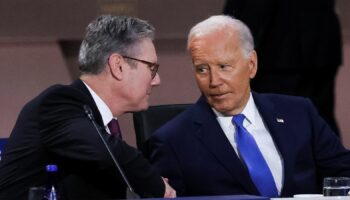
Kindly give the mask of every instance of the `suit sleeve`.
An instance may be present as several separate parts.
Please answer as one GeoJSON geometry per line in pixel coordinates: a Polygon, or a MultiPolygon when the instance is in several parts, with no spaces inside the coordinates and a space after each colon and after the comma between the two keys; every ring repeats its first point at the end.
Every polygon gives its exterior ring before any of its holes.
{"type": "Polygon", "coordinates": [[[309,105],[309,109],[308,109],[310,117],[314,126],[314,131],[312,143],[317,167],[319,175],[319,177],[336,176],[350,176],[350,152],[344,147],[339,138],[330,128],[324,120],[318,116],[316,109],[311,103],[312,102],[308,101],[309,105]]]}
{"type": "MultiPolygon", "coordinates": [[[[63,92],[57,91],[43,101],[39,111],[42,140],[50,156],[49,157],[62,165],[64,169],[71,170],[73,174],[77,174],[83,177],[87,177],[87,181],[92,180],[97,186],[108,190],[113,194],[113,190],[118,187],[125,187],[124,182],[108,153],[94,126],[85,114],[83,107],[84,103],[82,100],[84,96],[70,95],[67,91],[63,92]]],[[[137,193],[144,197],[163,197],[165,189],[164,184],[160,176],[152,167],[144,157],[134,148],[113,136],[109,135],[104,128],[100,128],[101,133],[124,172],[137,193]]]]}
{"type": "Polygon", "coordinates": [[[150,158],[151,162],[156,169],[160,172],[162,176],[169,179],[169,183],[177,192],[177,196],[182,196],[186,195],[186,189],[183,174],[175,152],[174,151],[171,145],[161,138],[160,134],[156,132],[153,137],[150,138],[148,142],[149,142],[151,152],[150,158]]]}

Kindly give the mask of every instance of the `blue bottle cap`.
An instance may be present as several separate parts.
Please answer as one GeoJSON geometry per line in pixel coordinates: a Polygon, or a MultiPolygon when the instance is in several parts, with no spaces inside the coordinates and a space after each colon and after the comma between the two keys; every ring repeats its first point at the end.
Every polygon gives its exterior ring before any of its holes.
{"type": "Polygon", "coordinates": [[[51,172],[57,172],[58,169],[57,165],[53,164],[50,164],[46,166],[46,171],[51,172]]]}

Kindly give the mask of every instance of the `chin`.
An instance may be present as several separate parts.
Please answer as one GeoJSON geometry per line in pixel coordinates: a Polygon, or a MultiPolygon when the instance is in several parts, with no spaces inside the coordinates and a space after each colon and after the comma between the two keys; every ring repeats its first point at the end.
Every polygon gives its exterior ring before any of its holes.
{"type": "Polygon", "coordinates": [[[214,107],[216,111],[220,112],[221,114],[226,115],[228,111],[226,108],[220,107],[214,107]]]}
{"type": "Polygon", "coordinates": [[[149,107],[148,101],[147,103],[143,103],[143,104],[139,106],[139,111],[143,111],[148,109],[149,107]]]}
{"type": "Polygon", "coordinates": [[[135,108],[127,112],[128,113],[133,113],[143,111],[145,111],[149,108],[147,107],[137,107],[139,108],[135,108]]]}
{"type": "Polygon", "coordinates": [[[230,106],[226,105],[223,103],[214,103],[210,105],[217,111],[224,115],[230,115],[231,110],[232,111],[230,106]]]}
{"type": "Polygon", "coordinates": [[[131,113],[143,111],[147,110],[149,106],[148,103],[147,104],[137,105],[132,106],[127,113],[131,113]]]}

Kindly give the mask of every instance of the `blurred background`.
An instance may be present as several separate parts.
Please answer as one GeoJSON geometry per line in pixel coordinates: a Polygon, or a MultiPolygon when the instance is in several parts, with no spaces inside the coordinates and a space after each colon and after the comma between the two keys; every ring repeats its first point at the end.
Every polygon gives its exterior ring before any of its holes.
{"type": "MultiPolygon", "coordinates": [[[[0,7],[0,138],[5,138],[9,136],[19,113],[24,104],[50,85],[55,84],[69,84],[79,76],[77,57],[80,44],[85,32],[85,28],[89,22],[101,14],[130,15],[145,19],[156,27],[156,38],[155,43],[157,50],[160,69],[161,85],[152,91],[150,104],[154,105],[178,103],[194,103],[200,94],[193,77],[190,58],[186,51],[186,40],[189,29],[195,24],[211,15],[222,14],[225,1],[221,0],[89,0],[61,0],[57,1],[27,0],[0,0],[0,7]]],[[[350,0],[336,0],[336,9],[341,23],[343,44],[343,64],[338,72],[336,84],[336,116],[340,130],[343,143],[350,149],[350,95],[348,88],[350,84],[350,16],[350,0]]],[[[130,144],[136,146],[132,117],[130,113],[119,117],[124,139],[130,144]]]]}

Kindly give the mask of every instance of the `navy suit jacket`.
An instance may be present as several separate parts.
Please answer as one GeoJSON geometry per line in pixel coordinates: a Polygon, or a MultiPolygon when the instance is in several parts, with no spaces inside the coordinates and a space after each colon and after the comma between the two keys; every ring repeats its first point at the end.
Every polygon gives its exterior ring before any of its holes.
{"type": "MultiPolygon", "coordinates": [[[[152,149],[151,160],[155,167],[160,170],[162,176],[169,178],[171,184],[177,191],[178,195],[190,196],[195,195],[247,194],[260,195],[250,178],[249,173],[230,144],[219,124],[214,113],[204,97],[201,97],[198,102],[156,131],[149,142],[152,149]]],[[[281,196],[289,196],[300,193],[322,193],[322,178],[328,176],[350,176],[350,153],[343,146],[336,135],[332,132],[326,123],[319,116],[311,102],[305,98],[280,95],[252,93],[255,103],[268,129],[281,156],[283,165],[283,179],[281,196]]]]}
{"type": "Polygon", "coordinates": [[[25,105],[20,114],[7,144],[3,158],[0,163],[0,199],[12,200],[28,200],[28,188],[35,186],[43,186],[46,182],[45,165],[52,163],[58,164],[59,178],[58,183],[62,199],[100,199],[125,198],[126,185],[103,144],[95,128],[84,111],[83,106],[87,105],[91,108],[97,124],[100,128],[101,133],[124,172],[137,193],[144,197],[148,196],[163,197],[165,187],[160,175],[155,171],[141,153],[121,140],[107,133],[104,127],[101,115],[90,93],[82,81],[78,80],[71,85],[56,85],[47,89],[25,105]]]}

